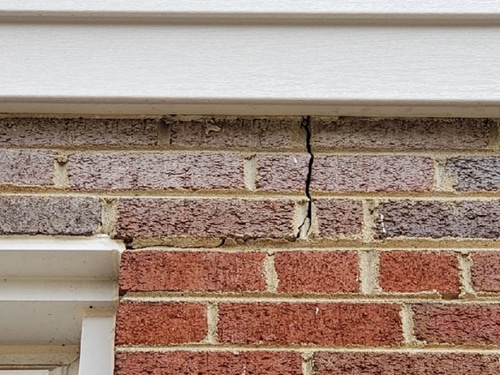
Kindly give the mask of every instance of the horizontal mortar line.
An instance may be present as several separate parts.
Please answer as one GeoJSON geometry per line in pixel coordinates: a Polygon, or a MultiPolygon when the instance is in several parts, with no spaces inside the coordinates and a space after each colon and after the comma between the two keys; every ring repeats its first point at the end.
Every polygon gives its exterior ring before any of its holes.
{"type": "Polygon", "coordinates": [[[345,296],[341,297],[337,295],[329,297],[315,295],[296,297],[284,297],[279,295],[271,296],[232,296],[228,295],[218,296],[211,295],[197,296],[176,295],[172,296],[164,295],[160,295],[132,294],[130,293],[120,298],[120,302],[171,302],[228,303],[295,303],[322,304],[351,303],[358,304],[367,303],[372,304],[376,303],[383,304],[409,304],[430,303],[455,305],[472,304],[500,304],[500,299],[498,295],[493,298],[487,299],[483,298],[465,299],[410,298],[403,296],[390,296],[384,297],[373,295],[356,295],[351,298],[345,296]]]}
{"type": "Polygon", "coordinates": [[[232,199],[237,198],[243,200],[248,200],[253,201],[265,199],[280,200],[288,200],[300,202],[306,198],[303,192],[297,192],[296,195],[285,195],[276,192],[264,194],[258,193],[252,193],[252,191],[242,189],[233,191],[224,191],[212,190],[197,191],[185,190],[145,190],[115,191],[103,190],[99,191],[95,190],[82,191],[54,188],[26,188],[26,191],[20,191],[24,187],[12,186],[13,191],[2,189],[0,185],[0,194],[3,196],[36,196],[65,197],[70,196],[81,197],[108,198],[144,198],[167,199],[171,198],[178,199],[182,198],[189,199],[199,199],[203,198],[218,199],[232,199]],[[240,195],[245,192],[244,196],[240,195]]]}
{"type": "MultiPolygon", "coordinates": [[[[5,150],[28,151],[37,151],[39,150],[66,153],[111,154],[121,153],[126,154],[163,154],[167,155],[171,152],[176,154],[181,153],[233,154],[240,156],[246,156],[255,154],[257,156],[310,156],[304,148],[295,148],[276,150],[272,149],[228,146],[223,145],[217,146],[189,147],[178,145],[160,145],[156,144],[136,145],[91,145],[45,145],[37,144],[27,145],[6,145],[1,148],[5,150]]],[[[353,150],[331,151],[323,149],[315,152],[313,144],[314,157],[333,156],[331,157],[354,156],[413,156],[428,157],[433,159],[437,159],[461,157],[485,157],[500,156],[500,151],[496,149],[468,150],[455,150],[451,151],[435,150],[393,150],[389,149],[377,150],[369,150],[357,149],[353,150]]]]}
{"type": "MultiPolygon", "coordinates": [[[[0,184],[0,195],[34,195],[87,196],[126,198],[130,197],[141,198],[196,198],[200,197],[217,198],[236,198],[254,200],[262,198],[268,198],[284,200],[288,199],[292,200],[305,199],[304,191],[296,190],[282,191],[248,190],[243,187],[238,189],[202,189],[198,190],[162,189],[126,189],[110,191],[105,189],[85,190],[78,190],[67,188],[58,188],[52,185],[22,185],[0,184]]],[[[379,193],[341,193],[323,192],[312,190],[313,195],[313,202],[322,199],[378,200],[382,203],[389,200],[435,201],[441,202],[471,200],[472,201],[491,201],[491,199],[500,199],[500,191],[496,192],[458,193],[451,194],[447,192],[410,192],[398,193],[394,192],[383,195],[379,193]]]]}
{"type": "Polygon", "coordinates": [[[332,156],[412,156],[428,157],[434,159],[477,156],[481,157],[498,156],[500,155],[499,151],[494,149],[468,150],[434,150],[430,149],[412,150],[401,150],[381,149],[377,150],[363,149],[359,149],[335,151],[331,151],[320,147],[319,150],[314,150],[314,144],[312,145],[315,157],[332,156]]]}
{"type": "Polygon", "coordinates": [[[282,351],[291,352],[324,352],[347,353],[355,353],[359,352],[364,353],[397,354],[433,354],[437,353],[442,354],[477,354],[500,355],[500,348],[481,348],[475,347],[471,348],[457,347],[431,347],[427,348],[411,347],[399,347],[395,348],[379,347],[351,347],[325,346],[321,347],[317,346],[300,346],[296,345],[292,346],[253,346],[227,345],[222,344],[214,345],[204,345],[180,344],[177,346],[115,346],[116,352],[151,352],[158,353],[183,351],[206,352],[254,352],[267,351],[278,352],[282,351]]]}
{"type": "Polygon", "coordinates": [[[36,150],[59,152],[68,154],[79,153],[87,153],[91,154],[100,153],[104,154],[113,153],[121,153],[128,154],[130,152],[136,154],[154,154],[185,153],[234,154],[240,156],[247,157],[251,155],[268,155],[307,156],[309,155],[304,148],[293,148],[276,151],[272,149],[258,148],[258,149],[239,147],[233,147],[224,145],[216,146],[192,147],[169,145],[161,145],[157,144],[147,145],[75,145],[35,145],[15,145],[1,147],[5,150],[28,151],[38,151],[36,150]]]}
{"type": "MultiPolygon", "coordinates": [[[[371,242],[362,242],[361,240],[329,239],[314,240],[293,239],[293,241],[287,241],[286,238],[276,239],[261,238],[262,239],[247,240],[244,245],[237,244],[237,249],[253,250],[265,248],[270,251],[291,249],[304,248],[318,249],[322,248],[326,251],[330,249],[367,250],[383,250],[387,249],[412,250],[424,250],[441,249],[454,250],[466,252],[471,248],[488,250],[493,251],[499,248],[500,242],[496,239],[474,239],[452,238],[444,238],[444,240],[424,238],[403,238],[395,239],[375,240],[371,242]]],[[[168,245],[164,244],[166,238],[182,239],[186,237],[159,237],[138,237],[134,239],[138,242],[137,246],[133,246],[134,251],[135,250],[160,246],[164,248],[168,248],[183,249],[177,244],[168,245]],[[160,242],[151,242],[159,239],[160,242]]],[[[217,249],[224,250],[233,248],[232,245],[221,245],[209,246],[202,244],[195,248],[206,249],[217,249]]],[[[218,237],[196,238],[188,238],[201,241],[212,240],[217,240],[222,241],[223,238],[235,238],[228,236],[222,236],[218,237]]],[[[194,245],[189,245],[184,248],[193,249],[194,245]]]]}
{"type": "Polygon", "coordinates": [[[355,247],[311,247],[301,246],[287,247],[263,248],[262,246],[253,248],[248,246],[220,247],[216,248],[206,247],[193,248],[171,247],[159,245],[140,248],[134,248],[134,252],[145,251],[170,252],[185,252],[204,253],[208,252],[225,253],[231,254],[243,252],[248,253],[254,252],[261,253],[296,252],[339,252],[378,251],[382,252],[399,251],[409,252],[414,251],[423,252],[421,251],[439,252],[441,251],[462,254],[470,252],[491,252],[500,251],[500,242],[497,248],[456,248],[440,247],[418,248],[410,247],[406,248],[396,247],[384,247],[380,248],[374,247],[367,247],[363,248],[355,247]]]}

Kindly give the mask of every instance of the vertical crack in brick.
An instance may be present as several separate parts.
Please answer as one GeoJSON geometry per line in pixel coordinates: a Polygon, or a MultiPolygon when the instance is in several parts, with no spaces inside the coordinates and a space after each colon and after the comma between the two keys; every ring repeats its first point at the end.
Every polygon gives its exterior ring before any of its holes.
{"type": "Polygon", "coordinates": [[[310,189],[314,159],[314,155],[312,151],[311,138],[311,120],[310,116],[302,117],[301,127],[305,130],[306,136],[306,150],[310,157],[308,167],[308,171],[305,183],[305,194],[307,198],[307,210],[306,215],[303,221],[298,228],[297,238],[306,238],[310,231],[312,219],[312,198],[310,193],[310,189]]]}

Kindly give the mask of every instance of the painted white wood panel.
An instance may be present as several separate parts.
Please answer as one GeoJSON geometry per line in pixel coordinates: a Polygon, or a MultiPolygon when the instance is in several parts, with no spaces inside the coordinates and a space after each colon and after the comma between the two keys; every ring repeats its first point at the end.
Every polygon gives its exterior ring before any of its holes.
{"type": "Polygon", "coordinates": [[[164,18],[171,17],[236,17],[241,18],[269,16],[274,18],[282,16],[288,18],[315,17],[323,19],[330,17],[384,17],[388,15],[397,15],[407,17],[413,17],[421,15],[427,17],[479,17],[492,18],[500,14],[500,0],[421,0],[417,1],[383,0],[344,0],[340,1],[328,0],[196,0],[130,0],[126,1],[118,0],[47,0],[43,1],[35,0],[0,0],[0,13],[11,16],[36,16],[71,15],[84,14],[109,18],[115,16],[137,17],[141,15],[156,16],[164,18]]]}
{"type": "Polygon", "coordinates": [[[430,114],[475,116],[500,114],[500,64],[496,63],[500,52],[500,1],[426,1],[412,2],[386,1],[282,1],[272,2],[226,1],[113,1],[5,1],[0,1],[0,83],[0,112],[23,112],[141,114],[187,113],[340,114],[393,114],[407,115],[430,114]],[[437,16],[441,21],[425,25],[401,20],[420,17],[431,20],[437,16]],[[311,14],[331,21],[324,23],[308,18],[311,14]],[[77,18],[82,15],[100,17],[85,21],[77,18]],[[238,22],[257,14],[255,22],[238,22]],[[52,17],[57,12],[58,19],[43,19],[43,14],[52,17]],[[219,18],[229,17],[236,17],[229,23],[219,18]],[[142,17],[146,13],[152,17],[148,23],[142,17]],[[346,22],[338,20],[344,16],[353,20],[346,22]],[[444,22],[455,17],[456,23],[444,22]],[[302,17],[307,21],[291,22],[302,17]],[[18,17],[34,17],[21,21],[18,17]]]}

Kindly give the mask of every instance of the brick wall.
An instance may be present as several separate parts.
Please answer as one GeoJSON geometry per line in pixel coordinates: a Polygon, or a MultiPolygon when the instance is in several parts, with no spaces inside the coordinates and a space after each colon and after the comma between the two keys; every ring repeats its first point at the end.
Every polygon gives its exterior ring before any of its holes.
{"type": "Polygon", "coordinates": [[[126,241],[128,249],[122,256],[116,338],[116,375],[172,374],[496,374],[500,372],[500,245],[500,156],[499,125],[490,119],[232,118],[167,117],[160,119],[87,119],[1,118],[0,123],[1,235],[80,235],[106,234],[126,241]]]}

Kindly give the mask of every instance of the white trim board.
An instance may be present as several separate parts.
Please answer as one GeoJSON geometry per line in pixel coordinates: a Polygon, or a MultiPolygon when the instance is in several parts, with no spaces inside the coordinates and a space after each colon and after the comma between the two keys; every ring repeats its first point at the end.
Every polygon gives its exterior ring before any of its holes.
{"type": "Polygon", "coordinates": [[[173,1],[150,0],[125,2],[116,0],[90,1],[28,1],[0,0],[0,47],[2,51],[0,77],[0,113],[98,114],[117,115],[186,113],[199,114],[265,114],[392,115],[411,116],[426,115],[494,117],[500,116],[500,65],[496,61],[500,54],[500,0],[481,1],[424,1],[402,2],[398,0],[342,1],[317,0],[285,1],[201,0],[173,1]]]}
{"type": "MultiPolygon", "coordinates": [[[[54,363],[75,367],[79,352],[75,348],[80,347],[79,375],[112,374],[113,366],[114,317],[118,301],[118,270],[120,254],[124,249],[124,244],[102,236],[91,238],[66,238],[34,236],[30,237],[0,238],[0,370],[11,366],[38,365],[43,369],[54,363]]],[[[49,372],[55,375],[60,372],[49,372]]]]}

